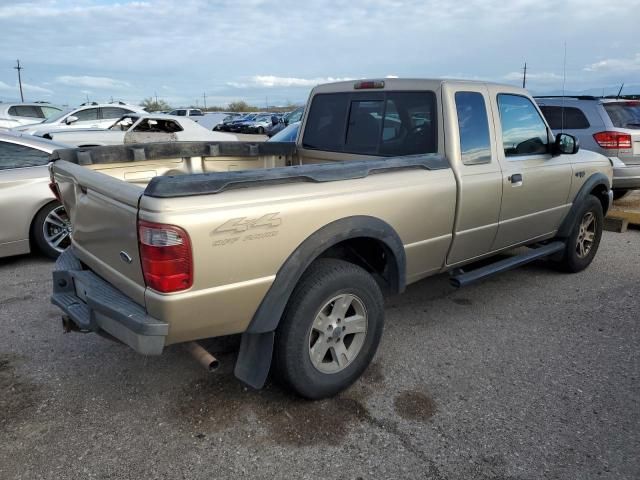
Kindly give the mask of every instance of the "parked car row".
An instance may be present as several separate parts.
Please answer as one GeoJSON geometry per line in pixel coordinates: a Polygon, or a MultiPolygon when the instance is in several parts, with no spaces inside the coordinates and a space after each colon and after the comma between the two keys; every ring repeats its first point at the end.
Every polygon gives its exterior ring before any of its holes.
{"type": "Polygon", "coordinates": [[[107,129],[78,129],[56,130],[42,135],[46,138],[73,146],[82,147],[161,142],[200,141],[237,141],[237,137],[231,134],[212,131],[202,126],[185,116],[178,116],[157,114],[134,113],[123,116],[107,129]]]}
{"type": "Polygon", "coordinates": [[[84,104],[77,108],[65,110],[38,123],[18,127],[14,129],[21,132],[30,134],[40,136],[55,130],[68,129],[106,129],[112,126],[114,122],[124,115],[135,113],[146,113],[142,107],[119,103],[113,103],[101,104],[93,102],[84,104]]]}

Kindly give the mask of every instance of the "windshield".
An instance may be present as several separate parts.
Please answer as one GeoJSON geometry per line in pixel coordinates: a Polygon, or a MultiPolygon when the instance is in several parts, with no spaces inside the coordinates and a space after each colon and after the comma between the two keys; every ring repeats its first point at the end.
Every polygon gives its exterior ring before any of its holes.
{"type": "Polygon", "coordinates": [[[128,116],[124,116],[115,123],[108,129],[112,130],[121,131],[126,131],[137,121],[138,117],[128,116]]]}
{"type": "Polygon", "coordinates": [[[640,102],[614,102],[610,103],[604,103],[603,105],[612,122],[615,127],[621,128],[640,129],[640,102]]]}
{"type": "Polygon", "coordinates": [[[52,116],[43,121],[42,123],[47,123],[45,124],[52,123],[56,123],[61,119],[67,115],[72,111],[74,110],[70,109],[65,109],[67,110],[63,110],[61,113],[52,116]]]}
{"type": "Polygon", "coordinates": [[[300,125],[300,122],[296,122],[291,124],[273,136],[267,141],[274,142],[295,142],[296,140],[300,125]]]}

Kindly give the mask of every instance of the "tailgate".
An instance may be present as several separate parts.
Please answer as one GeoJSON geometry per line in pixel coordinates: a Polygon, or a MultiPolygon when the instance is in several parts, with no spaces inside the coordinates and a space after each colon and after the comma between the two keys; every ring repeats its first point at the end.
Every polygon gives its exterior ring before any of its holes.
{"type": "Polygon", "coordinates": [[[51,169],[61,194],[63,204],[67,211],[73,228],[72,241],[75,255],[94,272],[138,303],[144,306],[144,293],[145,285],[139,257],[137,233],[137,223],[138,201],[143,192],[142,187],[119,180],[88,168],[64,161],[53,162],[51,169]]]}

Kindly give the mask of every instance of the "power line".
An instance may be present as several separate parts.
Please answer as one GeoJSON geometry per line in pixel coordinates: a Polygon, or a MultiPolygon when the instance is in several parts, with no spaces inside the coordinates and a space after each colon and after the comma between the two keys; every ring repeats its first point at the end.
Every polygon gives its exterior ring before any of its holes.
{"type": "Polygon", "coordinates": [[[21,70],[25,68],[20,65],[19,58],[17,61],[17,66],[13,67],[13,68],[17,70],[18,74],[19,85],[21,98],[21,101],[24,102],[23,90],[21,80],[21,70]]]}

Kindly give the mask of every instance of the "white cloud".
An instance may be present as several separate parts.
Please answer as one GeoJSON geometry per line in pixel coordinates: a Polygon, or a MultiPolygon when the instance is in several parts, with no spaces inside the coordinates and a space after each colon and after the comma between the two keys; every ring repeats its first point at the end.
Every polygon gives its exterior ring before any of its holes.
{"type": "Polygon", "coordinates": [[[584,67],[584,70],[590,72],[608,72],[623,73],[640,72],[640,53],[636,53],[633,57],[627,58],[615,58],[602,60],[591,64],[584,67]]]}
{"type": "Polygon", "coordinates": [[[86,76],[73,76],[65,75],[56,77],[55,81],[60,84],[68,86],[81,87],[85,87],[97,89],[125,89],[131,87],[130,83],[123,81],[107,77],[86,76]]]}
{"type": "Polygon", "coordinates": [[[338,78],[330,77],[307,78],[289,77],[281,77],[270,75],[258,75],[250,78],[249,82],[227,82],[228,85],[237,88],[244,88],[265,87],[269,88],[274,87],[313,87],[319,84],[353,80],[351,77],[338,78]]]}
{"type": "MultiPolygon", "coordinates": [[[[26,93],[49,95],[53,94],[53,91],[49,89],[28,83],[22,82],[23,91],[26,93]]],[[[15,85],[10,85],[4,82],[0,81],[0,91],[12,92],[19,93],[19,86],[17,81],[15,85]]]]}
{"type": "MultiPolygon", "coordinates": [[[[558,81],[562,81],[563,76],[552,72],[547,72],[531,73],[527,72],[527,81],[534,81],[540,83],[557,83],[558,81]]],[[[523,72],[510,72],[502,77],[503,80],[510,81],[521,81],[523,77],[523,72]]]]}

